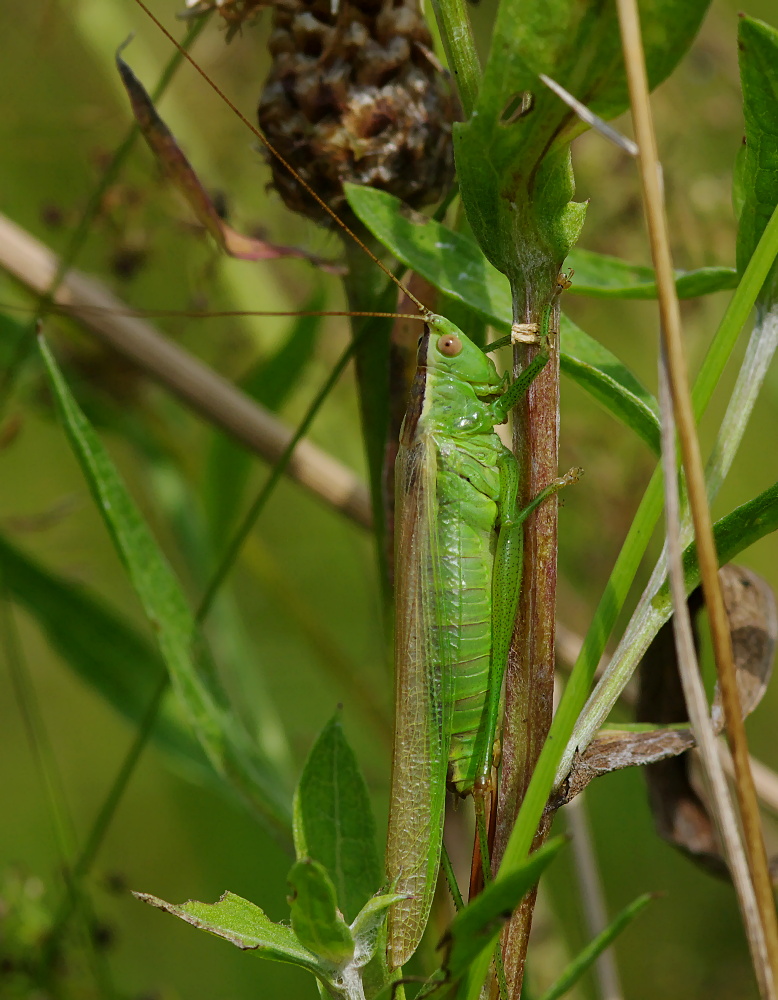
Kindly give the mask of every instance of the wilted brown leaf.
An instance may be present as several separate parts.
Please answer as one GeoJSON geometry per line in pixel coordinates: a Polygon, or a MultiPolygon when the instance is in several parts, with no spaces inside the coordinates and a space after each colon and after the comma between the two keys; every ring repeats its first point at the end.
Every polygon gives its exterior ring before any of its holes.
{"type": "Polygon", "coordinates": [[[148,145],[170,179],[184,197],[198,220],[226,254],[244,260],[258,260],[293,257],[307,259],[324,270],[341,274],[344,268],[336,262],[324,260],[301,249],[277,244],[239,233],[223,220],[209,195],[170,131],[155,109],[150,97],[127,64],[117,54],[116,61],[124,85],[129,97],[134,116],[148,145]]]}

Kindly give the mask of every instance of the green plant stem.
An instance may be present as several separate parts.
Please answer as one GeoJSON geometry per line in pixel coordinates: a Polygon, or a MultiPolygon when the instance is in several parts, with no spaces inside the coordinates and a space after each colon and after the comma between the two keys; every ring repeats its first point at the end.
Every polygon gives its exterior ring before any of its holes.
{"type": "Polygon", "coordinates": [[[61,864],[66,868],[74,852],[75,838],[74,824],[68,809],[61,777],[40,710],[26,660],[23,655],[15,620],[11,609],[10,596],[0,575],[0,620],[2,625],[3,649],[11,678],[15,698],[29,743],[31,753],[47,798],[56,842],[61,864]]]}
{"type": "MultiPolygon", "coordinates": [[[[662,507],[662,471],[657,468],[652,477],[605,589],[551,726],[507,846],[498,878],[507,873],[528,854],[551,789],[565,777],[567,770],[554,776],[588,695],[597,666],[624,602],[662,507]]],[[[751,311],[778,252],[778,208],[776,208],[728,306],[692,391],[693,406],[696,419],[704,412],[739,334],[751,311]]],[[[475,962],[470,976],[467,995],[475,1000],[488,973],[489,957],[488,952],[475,962]]]]}
{"type": "Polygon", "coordinates": [[[451,72],[456,80],[463,111],[466,119],[471,116],[477,99],[481,77],[481,69],[476,50],[474,38],[465,0],[431,0],[451,72]]]}
{"type": "MultiPolygon", "coordinates": [[[[77,909],[80,917],[79,930],[95,982],[102,995],[108,1000],[115,996],[115,989],[105,958],[97,948],[93,933],[96,919],[91,901],[70,867],[75,845],[75,832],[59,770],[46,730],[22,648],[8,594],[0,581],[0,604],[5,658],[8,665],[16,700],[27,735],[31,753],[47,798],[66,888],[69,913],[77,909]]],[[[45,983],[49,981],[53,963],[48,958],[46,951],[51,942],[55,955],[59,937],[54,942],[50,936],[45,944],[39,970],[45,983]]]]}

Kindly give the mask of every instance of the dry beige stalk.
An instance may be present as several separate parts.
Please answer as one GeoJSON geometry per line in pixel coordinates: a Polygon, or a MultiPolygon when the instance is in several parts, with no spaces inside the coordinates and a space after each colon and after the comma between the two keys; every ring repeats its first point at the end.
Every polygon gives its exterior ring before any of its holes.
{"type": "MultiPolygon", "coordinates": [[[[96,281],[76,271],[69,271],[53,297],[58,309],[77,319],[87,330],[127,358],[203,417],[235,437],[242,444],[270,462],[276,462],[288,445],[293,433],[268,411],[198,359],[163,336],[96,281]]],[[[297,445],[285,474],[331,506],[366,528],[371,524],[370,504],[365,487],[354,473],[310,442],[303,440],[297,445]]],[[[43,295],[49,288],[57,271],[58,259],[52,251],[0,213],[0,265],[36,294],[43,295]]]]}

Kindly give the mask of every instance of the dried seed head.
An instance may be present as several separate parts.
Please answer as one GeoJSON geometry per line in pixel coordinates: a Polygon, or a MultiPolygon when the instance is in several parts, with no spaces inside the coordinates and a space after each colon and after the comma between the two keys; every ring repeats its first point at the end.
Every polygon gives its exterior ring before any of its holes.
{"type": "MultiPolygon", "coordinates": [[[[347,181],[387,190],[413,207],[440,199],[454,179],[451,125],[457,111],[457,102],[432,51],[429,32],[415,0],[342,0],[333,14],[329,0],[297,0],[293,9],[276,6],[270,48],[274,62],[258,108],[259,123],[270,141],[312,187],[340,215],[348,214],[342,186],[347,181]]],[[[271,158],[274,184],[289,208],[325,224],[331,221],[293,177],[271,158]]]]}

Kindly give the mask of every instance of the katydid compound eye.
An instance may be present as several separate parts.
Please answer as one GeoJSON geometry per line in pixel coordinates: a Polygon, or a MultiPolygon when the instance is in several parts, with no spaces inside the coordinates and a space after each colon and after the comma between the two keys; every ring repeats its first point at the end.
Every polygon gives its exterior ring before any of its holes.
{"type": "Polygon", "coordinates": [[[440,336],[437,342],[437,348],[440,353],[448,357],[456,357],[462,351],[463,347],[462,343],[459,337],[454,334],[445,334],[440,336]]]}

